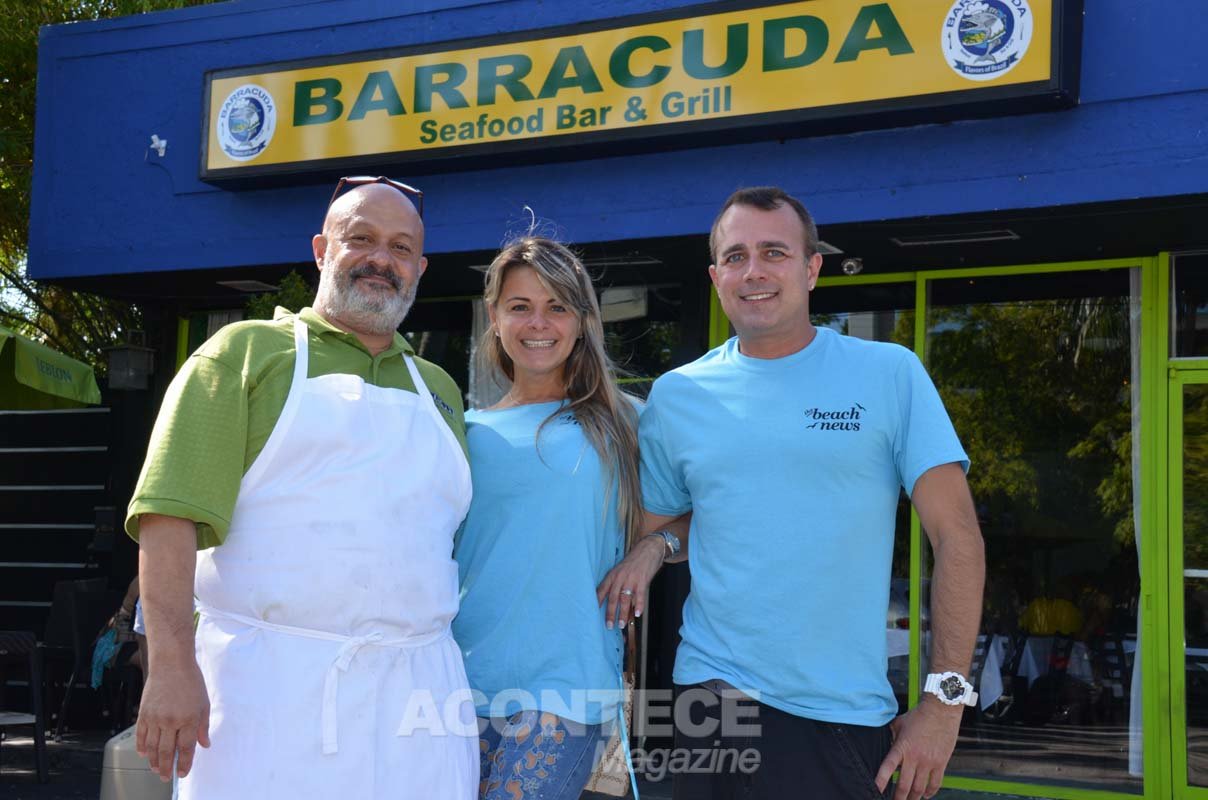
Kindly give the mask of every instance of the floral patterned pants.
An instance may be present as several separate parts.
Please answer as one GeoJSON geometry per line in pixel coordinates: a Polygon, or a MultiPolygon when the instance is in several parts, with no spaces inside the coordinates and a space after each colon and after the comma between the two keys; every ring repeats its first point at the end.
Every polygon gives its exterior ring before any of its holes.
{"type": "Polygon", "coordinates": [[[479,795],[482,800],[577,800],[587,782],[603,744],[602,725],[589,725],[563,719],[553,714],[539,711],[521,711],[507,718],[479,719],[487,724],[480,735],[481,778],[479,795]]]}

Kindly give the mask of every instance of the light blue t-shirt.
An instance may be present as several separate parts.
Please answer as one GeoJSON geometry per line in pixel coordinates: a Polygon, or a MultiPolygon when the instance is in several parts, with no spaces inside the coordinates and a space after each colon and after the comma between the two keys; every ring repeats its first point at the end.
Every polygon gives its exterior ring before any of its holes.
{"type": "Polygon", "coordinates": [[[606,630],[603,611],[596,598],[596,586],[623,555],[623,535],[616,511],[616,497],[596,452],[569,411],[542,428],[539,449],[536,434],[541,423],[560,407],[557,401],[493,411],[468,411],[465,416],[473,484],[473,501],[454,548],[460,571],[461,606],[452,628],[464,655],[470,687],[487,698],[476,707],[479,716],[505,716],[522,709],[547,711],[580,722],[595,724],[615,718],[621,663],[620,630],[606,630]]]}
{"type": "Polygon", "coordinates": [[[691,591],[685,605],[673,680],[682,686],[719,678],[788,713],[823,721],[879,727],[892,719],[898,707],[887,679],[886,622],[896,508],[903,486],[909,494],[921,473],[940,464],[968,461],[935,388],[915,354],[897,345],[861,341],[821,327],[805,349],[781,359],[755,359],[740,354],[736,338],[656,380],[640,422],[644,507],[669,516],[693,510],[690,538],[691,591]]]}

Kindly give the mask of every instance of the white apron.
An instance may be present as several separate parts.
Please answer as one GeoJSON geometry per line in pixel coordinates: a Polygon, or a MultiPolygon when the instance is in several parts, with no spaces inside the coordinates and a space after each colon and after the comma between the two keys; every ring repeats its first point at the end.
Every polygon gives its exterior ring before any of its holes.
{"type": "Polygon", "coordinates": [[[471,502],[470,470],[458,442],[439,414],[412,359],[404,357],[418,393],[369,385],[357,376],[336,373],[308,379],[308,329],[301,320],[295,322],[296,365],[285,407],[265,447],[243,479],[228,537],[221,546],[198,552],[195,589],[200,611],[196,651],[211,701],[211,749],[198,748],[191,774],[179,783],[180,797],[190,800],[298,800],[306,798],[430,798],[472,800],[478,795],[478,748],[473,709],[460,652],[448,629],[458,607],[458,568],[451,556],[453,535],[471,502]]]}

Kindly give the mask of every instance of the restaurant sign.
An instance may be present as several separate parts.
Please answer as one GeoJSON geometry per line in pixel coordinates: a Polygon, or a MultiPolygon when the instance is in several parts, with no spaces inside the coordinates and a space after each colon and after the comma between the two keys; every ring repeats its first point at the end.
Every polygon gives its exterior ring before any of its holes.
{"type": "Polygon", "coordinates": [[[764,128],[805,136],[838,119],[872,119],[933,112],[1001,113],[1069,99],[1075,87],[1063,72],[1077,13],[1073,0],[810,0],[790,3],[718,3],[546,31],[211,72],[205,80],[203,179],[299,172],[616,141],[764,128]]]}

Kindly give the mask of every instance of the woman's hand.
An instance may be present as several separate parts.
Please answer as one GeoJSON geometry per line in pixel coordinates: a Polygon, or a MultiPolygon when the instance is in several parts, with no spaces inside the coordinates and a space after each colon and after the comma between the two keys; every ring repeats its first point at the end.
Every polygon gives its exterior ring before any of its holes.
{"type": "Polygon", "coordinates": [[[598,602],[602,604],[607,600],[605,612],[606,627],[611,629],[616,625],[628,625],[636,618],[641,617],[646,607],[649,584],[663,564],[666,546],[661,536],[647,535],[638,541],[622,561],[609,571],[597,589],[598,602]]]}

